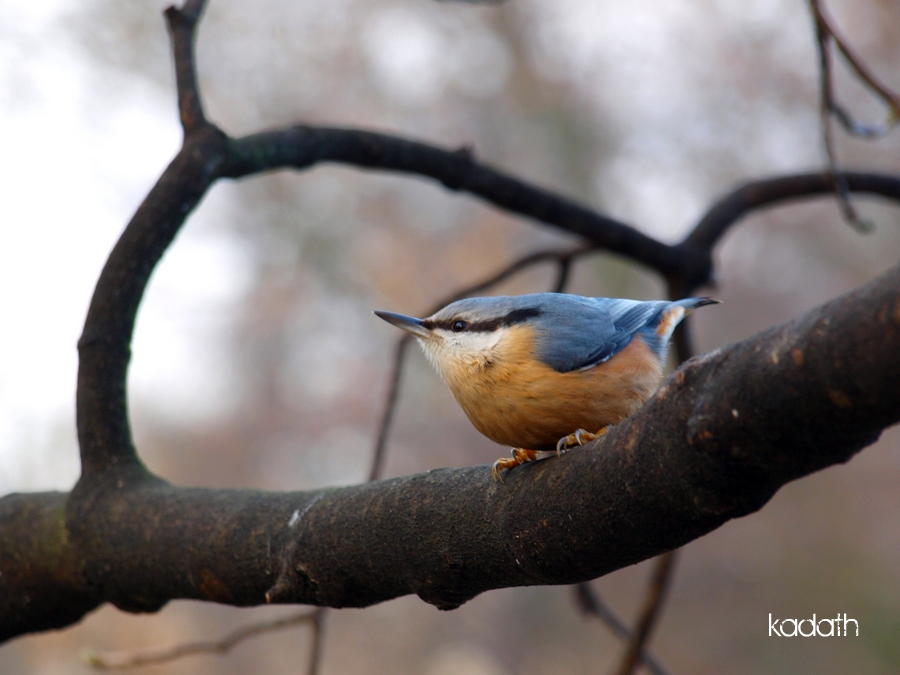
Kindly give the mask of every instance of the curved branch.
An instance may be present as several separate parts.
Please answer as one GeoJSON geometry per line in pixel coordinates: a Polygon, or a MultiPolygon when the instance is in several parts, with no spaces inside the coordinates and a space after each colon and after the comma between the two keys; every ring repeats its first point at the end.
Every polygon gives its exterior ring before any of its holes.
{"type": "Polygon", "coordinates": [[[624,223],[602,215],[566,198],[476,161],[469,149],[453,151],[384,134],[352,129],[298,125],[288,129],[266,132],[235,140],[230,165],[223,171],[224,175],[236,177],[283,167],[307,168],[321,162],[334,162],[412,174],[435,179],[451,190],[468,192],[496,206],[580,236],[594,245],[628,257],[665,275],[685,276],[702,284],[708,277],[712,262],[703,251],[667,245],[624,223]]]}
{"type": "Polygon", "coordinates": [[[201,199],[217,176],[217,172],[224,160],[227,143],[225,136],[214,127],[208,126],[186,137],[185,145],[141,204],[107,259],[94,292],[78,347],[79,355],[76,413],[82,468],[81,484],[91,475],[123,465],[138,465],[139,461],[132,444],[126,404],[126,376],[136,312],[152,271],[189,213],[201,199]]]}
{"type": "MultiPolygon", "coordinates": [[[[758,209],[797,200],[833,194],[834,183],[830,173],[820,173],[800,174],[752,181],[736,189],[716,202],[701,219],[683,243],[708,249],[714,247],[731,226],[743,217],[758,209]]],[[[850,191],[885,197],[900,202],[900,177],[891,175],[859,172],[842,172],[850,191]]]]}

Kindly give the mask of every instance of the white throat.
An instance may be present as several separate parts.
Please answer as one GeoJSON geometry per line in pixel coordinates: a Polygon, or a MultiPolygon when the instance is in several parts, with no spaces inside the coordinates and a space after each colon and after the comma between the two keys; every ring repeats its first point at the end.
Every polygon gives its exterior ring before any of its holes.
{"type": "Polygon", "coordinates": [[[498,351],[497,347],[506,335],[508,328],[501,327],[492,331],[477,331],[456,333],[441,329],[435,329],[435,335],[430,339],[418,339],[428,359],[445,379],[453,379],[454,374],[473,369],[481,369],[496,358],[498,351]]]}

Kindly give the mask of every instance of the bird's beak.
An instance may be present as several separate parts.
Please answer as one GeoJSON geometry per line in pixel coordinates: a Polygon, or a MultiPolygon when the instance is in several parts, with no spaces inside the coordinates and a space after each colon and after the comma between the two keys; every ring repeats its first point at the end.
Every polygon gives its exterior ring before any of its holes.
{"type": "Polygon", "coordinates": [[[420,319],[395,313],[383,311],[374,311],[373,313],[384,320],[393,325],[418,337],[424,338],[430,336],[430,331],[422,325],[422,320],[420,319]]]}

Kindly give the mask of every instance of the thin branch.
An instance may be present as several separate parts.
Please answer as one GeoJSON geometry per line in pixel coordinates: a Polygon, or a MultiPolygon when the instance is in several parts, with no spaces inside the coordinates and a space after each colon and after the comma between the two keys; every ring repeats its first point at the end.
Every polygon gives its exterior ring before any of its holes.
{"type": "Polygon", "coordinates": [[[820,62],[820,108],[823,142],[839,203],[846,220],[861,232],[870,232],[874,227],[871,222],[860,218],[851,198],[846,178],[838,162],[834,145],[834,134],[831,122],[832,117],[838,120],[848,133],[867,138],[877,138],[884,135],[900,122],[900,96],[886,86],[854,51],[826,11],[822,0],[809,0],[816,28],[816,40],[820,62]],[[880,124],[867,124],[855,120],[848,110],[837,101],[834,91],[831,51],[832,42],[844,57],[857,77],[867,89],[888,106],[889,112],[887,122],[880,124]]]}
{"type": "Polygon", "coordinates": [[[833,37],[829,27],[822,14],[819,0],[809,0],[816,27],[816,39],[820,63],[820,111],[822,139],[836,196],[845,220],[861,233],[873,231],[873,224],[860,218],[851,198],[846,178],[840,167],[834,145],[833,127],[831,121],[834,104],[830,42],[833,37]]]}
{"type": "Polygon", "coordinates": [[[385,402],[384,411],[380,422],[368,478],[370,482],[376,480],[381,477],[386,449],[396,410],[401,384],[402,372],[408,347],[411,342],[411,335],[405,334],[398,339],[395,350],[389,380],[389,387],[385,402]]]}
{"type": "Polygon", "coordinates": [[[611,631],[617,637],[624,640],[630,640],[631,632],[624,622],[606,603],[598,592],[592,587],[590,582],[583,582],[572,586],[576,604],[582,612],[600,619],[611,631]]]}
{"type": "Polygon", "coordinates": [[[192,133],[200,128],[209,124],[205,117],[200,96],[196,73],[194,48],[196,32],[204,6],[204,0],[187,0],[182,8],[171,6],[164,11],[172,42],[175,64],[179,114],[185,135],[192,133]]]}
{"type": "MultiPolygon", "coordinates": [[[[829,194],[833,191],[833,183],[828,173],[798,174],[752,181],[735,189],[714,203],[697,224],[681,245],[712,249],[729,228],[742,218],[762,208],[829,194]]],[[[851,191],[884,197],[900,202],[900,177],[890,175],[858,172],[844,172],[844,176],[851,191]]],[[[679,286],[679,292],[690,293],[697,286],[688,284],[679,286]]]]}
{"type": "Polygon", "coordinates": [[[328,607],[319,607],[313,612],[312,633],[311,638],[310,653],[308,663],[307,675],[316,675],[319,671],[322,661],[324,637],[324,624],[328,611],[328,607]]]}
{"type": "Polygon", "coordinates": [[[888,120],[882,125],[877,127],[855,123],[847,116],[841,120],[848,132],[858,135],[869,137],[884,135],[900,122],[900,95],[892,90],[871,70],[866,62],[856,54],[846,38],[841,33],[825,8],[821,0],[811,0],[811,5],[817,24],[829,36],[861,82],[878,98],[889,108],[888,120]]]}
{"type": "MultiPolygon", "coordinates": [[[[615,636],[625,641],[630,641],[632,636],[631,632],[620,618],[605,602],[588,581],[573,586],[576,603],[583,613],[596,617],[608,627],[609,627],[615,636]]],[[[640,652],[641,662],[655,675],[671,675],[670,671],[666,668],[650,650],[645,649],[640,652]]]]}
{"type": "Polygon", "coordinates": [[[642,654],[664,602],[665,597],[673,571],[677,552],[673,550],[666,553],[658,558],[656,567],[637,626],[618,670],[617,675],[631,675],[642,661],[642,654]]]}
{"type": "Polygon", "coordinates": [[[553,288],[553,292],[563,293],[568,283],[574,255],[558,259],[558,263],[557,278],[553,288]]]}
{"type": "MultiPolygon", "coordinates": [[[[545,250],[526,255],[516,260],[492,276],[476,284],[450,295],[433,307],[430,313],[435,312],[450,303],[482,292],[506,280],[515,274],[542,262],[555,261],[562,266],[568,266],[571,262],[580,257],[598,251],[602,247],[595,245],[584,245],[565,250],[545,250]]],[[[559,289],[561,280],[564,286],[565,279],[558,279],[555,285],[559,289]]]]}
{"type": "Polygon", "coordinates": [[[214,654],[223,655],[242,642],[260,634],[306,624],[312,625],[312,650],[316,657],[310,661],[309,675],[315,675],[318,654],[321,618],[325,608],[317,608],[313,610],[261,622],[239,628],[217,640],[189,642],[167,647],[156,647],[144,650],[99,652],[92,650],[82,651],[82,659],[89,665],[100,670],[123,669],[148,665],[154,665],[194,655],[214,654]]]}
{"type": "Polygon", "coordinates": [[[430,177],[451,190],[468,192],[498,207],[582,237],[592,244],[623,255],[662,273],[692,277],[705,277],[712,265],[699,251],[682,251],[646,235],[632,226],[600,214],[585,206],[476,160],[469,149],[449,150],[384,134],[352,129],[298,125],[290,128],[257,134],[233,140],[228,165],[222,169],[224,177],[238,177],[282,167],[307,168],[318,163],[334,162],[430,177]]]}

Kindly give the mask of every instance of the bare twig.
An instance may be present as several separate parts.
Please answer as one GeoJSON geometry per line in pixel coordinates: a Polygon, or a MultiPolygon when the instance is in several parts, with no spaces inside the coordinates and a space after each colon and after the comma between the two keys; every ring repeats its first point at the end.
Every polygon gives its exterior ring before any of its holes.
{"type": "Polygon", "coordinates": [[[849,133],[870,138],[882,136],[887,133],[900,122],[900,94],[893,91],[878,78],[865,62],[854,51],[847,40],[840,32],[820,0],[812,0],[811,5],[818,27],[830,37],[839,51],[844,57],[861,82],[889,108],[888,119],[881,125],[862,124],[854,121],[841,106],[834,103],[832,111],[849,133]]]}
{"type": "Polygon", "coordinates": [[[556,293],[562,293],[567,285],[568,284],[573,256],[560,258],[558,262],[558,268],[557,279],[553,289],[556,293]]]}
{"type": "Polygon", "coordinates": [[[641,661],[641,655],[647,642],[664,601],[676,558],[676,551],[671,551],[657,558],[658,563],[647,594],[637,627],[633,635],[627,651],[617,671],[617,675],[631,675],[641,661]]]}
{"type": "MultiPolygon", "coordinates": [[[[690,234],[679,246],[689,246],[712,249],[729,229],[742,218],[763,208],[829,194],[833,191],[833,183],[826,172],[790,175],[751,181],[734,189],[712,205],[698,222],[690,234]]],[[[847,171],[843,174],[852,192],[880,196],[895,201],[900,201],[900,178],[890,175],[847,171]]],[[[691,293],[697,286],[676,277],[679,293],[691,293]]]]}
{"type": "Polygon", "coordinates": [[[186,135],[208,124],[201,102],[195,66],[194,45],[197,27],[205,4],[204,0],[187,0],[182,8],[170,6],[164,12],[171,37],[175,59],[176,81],[180,118],[183,129],[186,135]]]}
{"type": "Polygon", "coordinates": [[[817,43],[820,62],[820,111],[822,139],[836,196],[845,220],[860,232],[870,232],[874,229],[872,222],[861,219],[852,201],[846,179],[839,165],[834,146],[833,126],[831,122],[833,110],[835,106],[833,93],[831,52],[830,45],[833,35],[828,24],[823,17],[819,0],[809,0],[815,21],[817,43]]]}
{"type": "MultiPolygon", "coordinates": [[[[607,605],[603,599],[590,584],[590,581],[573,586],[576,603],[583,613],[599,618],[605,625],[609,627],[615,636],[626,641],[630,641],[632,636],[631,632],[617,614],[607,605]]],[[[666,668],[650,650],[644,649],[640,655],[641,662],[655,675],[670,675],[670,671],[666,668]]]]}
{"type": "Polygon", "coordinates": [[[327,607],[319,607],[313,613],[310,652],[308,662],[307,675],[316,675],[319,671],[322,659],[324,635],[324,624],[325,618],[329,610],[327,607]]]}
{"type": "Polygon", "coordinates": [[[583,582],[573,586],[574,596],[576,604],[583,613],[594,616],[608,626],[616,637],[626,640],[631,639],[631,632],[624,622],[606,603],[600,594],[593,589],[590,582],[583,582]]]}
{"type": "Polygon", "coordinates": [[[900,96],[888,88],[853,50],[843,35],[839,33],[833,21],[826,11],[821,0],[809,0],[816,28],[816,39],[820,61],[820,111],[824,146],[839,203],[846,220],[859,231],[870,232],[875,227],[869,220],[861,219],[852,201],[846,176],[839,166],[834,145],[832,118],[837,119],[848,133],[865,138],[877,138],[885,135],[900,122],[900,96]],[[862,123],[854,119],[850,112],[837,101],[834,91],[831,49],[833,43],[858,78],[870,92],[886,104],[889,110],[887,120],[881,124],[862,123]]]}
{"type": "Polygon", "coordinates": [[[97,652],[86,649],[82,654],[83,661],[95,668],[109,670],[164,663],[187,656],[206,654],[225,654],[240,643],[252,637],[265,633],[305,624],[312,625],[312,644],[311,649],[314,656],[310,661],[309,675],[315,675],[318,659],[322,617],[325,607],[312,610],[246,626],[235,630],[218,640],[189,642],[167,647],[156,647],[144,650],[97,652]]]}
{"type": "Polygon", "coordinates": [[[368,478],[370,482],[376,480],[381,476],[387,444],[392,425],[398,399],[404,362],[407,349],[411,341],[412,335],[405,333],[397,342],[394,354],[388,392],[386,397],[384,411],[380,422],[368,478]]]}

